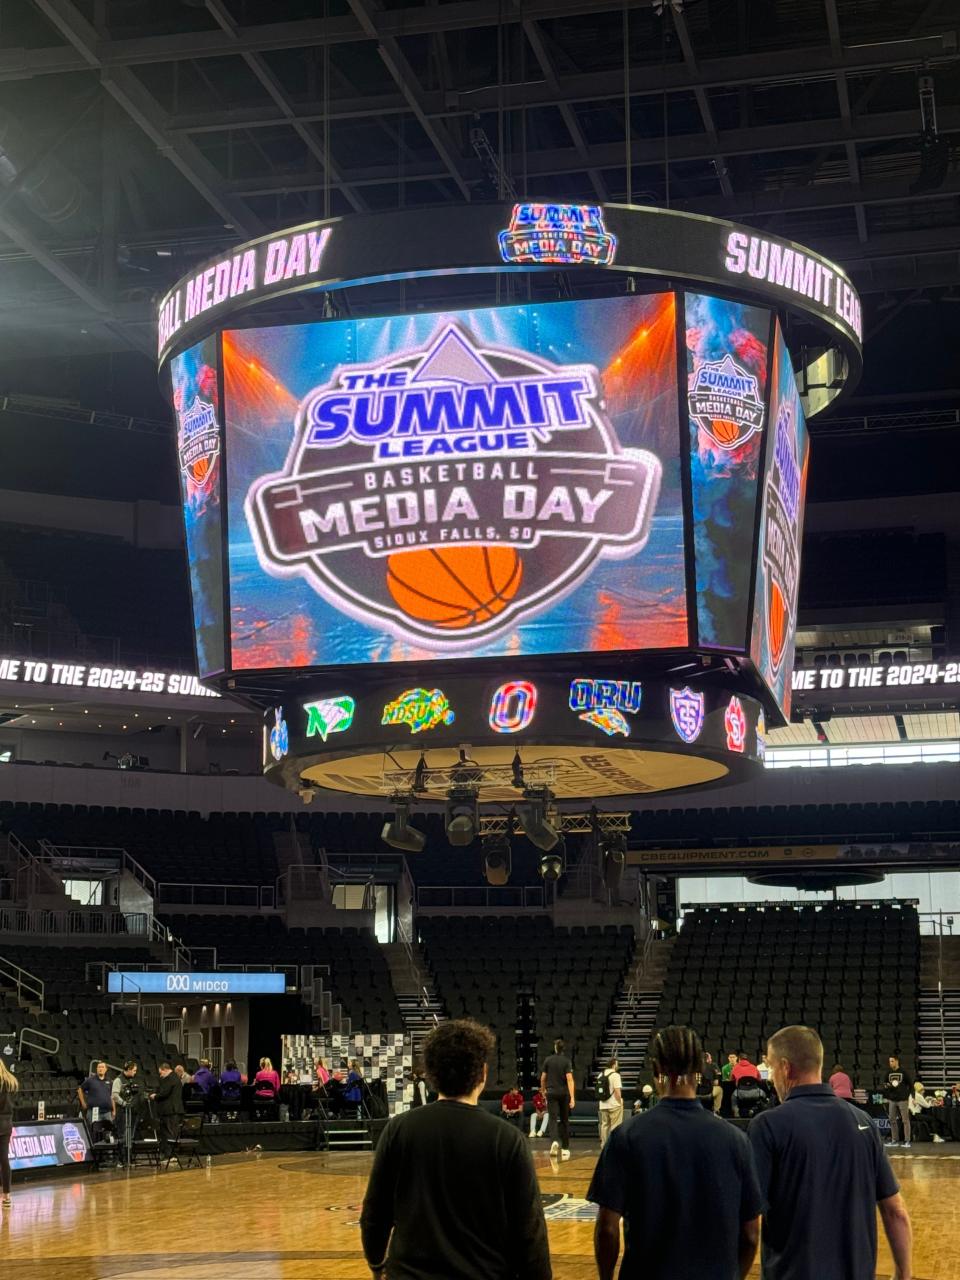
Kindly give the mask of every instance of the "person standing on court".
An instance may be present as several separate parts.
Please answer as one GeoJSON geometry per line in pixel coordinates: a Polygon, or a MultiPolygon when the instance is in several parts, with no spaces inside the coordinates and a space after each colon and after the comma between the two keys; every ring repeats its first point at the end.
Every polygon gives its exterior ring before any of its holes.
{"type": "Polygon", "coordinates": [[[613,1131],[602,1151],[586,1197],[599,1206],[594,1241],[599,1280],[613,1280],[620,1248],[620,1224],[623,1219],[625,1252],[618,1280],[744,1280],[757,1253],[761,1197],[749,1145],[743,1133],[705,1110],[695,1094],[704,1063],[701,1043],[695,1032],[685,1026],[670,1026],[656,1033],[651,1053],[660,1101],[654,1109],[630,1119],[613,1131]]]}
{"type": "Polygon", "coordinates": [[[111,1083],[107,1080],[107,1064],[103,1061],[97,1061],[94,1074],[85,1078],[78,1088],[78,1097],[81,1109],[90,1121],[92,1141],[96,1142],[101,1140],[106,1125],[113,1125],[116,1118],[116,1106],[113,1096],[111,1083]]]}
{"type": "Polygon", "coordinates": [[[179,1135],[184,1115],[184,1107],[182,1097],[183,1086],[178,1076],[169,1063],[165,1062],[159,1066],[160,1081],[156,1092],[150,1094],[150,1098],[155,1104],[154,1113],[157,1121],[158,1135],[164,1143],[164,1149],[167,1153],[179,1135]]]}
{"type": "Polygon", "coordinates": [[[5,1065],[0,1059],[0,1194],[2,1194],[2,1205],[5,1209],[11,1207],[11,1169],[9,1150],[13,1127],[14,1098],[19,1088],[19,1080],[5,1065]]]}
{"type": "Polygon", "coordinates": [[[902,1147],[911,1148],[911,1123],[909,1107],[909,1101],[913,1091],[913,1080],[901,1066],[899,1056],[895,1054],[888,1058],[889,1069],[883,1091],[883,1095],[888,1104],[888,1114],[890,1126],[890,1139],[887,1145],[893,1147],[900,1145],[897,1140],[897,1118],[899,1117],[902,1134],[902,1147]]]}
{"type": "Polygon", "coordinates": [[[600,1143],[602,1147],[611,1132],[623,1122],[624,1108],[622,1093],[622,1079],[619,1073],[617,1057],[614,1055],[607,1063],[597,1079],[597,1093],[600,1143]]]}
{"type": "Polygon", "coordinates": [[[539,1185],[522,1129],[506,1124],[476,1105],[487,1080],[487,1063],[496,1041],[489,1029],[469,1019],[441,1023],[425,1038],[423,1056],[427,1079],[439,1096],[435,1103],[399,1114],[388,1122],[378,1143],[360,1218],[363,1252],[376,1280],[535,1280],[551,1280],[552,1273],[539,1185]]]}
{"type": "Polygon", "coordinates": [[[559,1153],[561,1160],[570,1159],[570,1112],[575,1108],[575,1087],[571,1060],[565,1051],[565,1043],[562,1038],[554,1041],[554,1052],[544,1060],[540,1081],[540,1086],[547,1098],[549,1120],[548,1133],[551,1139],[550,1155],[555,1156],[559,1153]]]}
{"type": "Polygon", "coordinates": [[[877,1257],[876,1213],[878,1209],[895,1263],[894,1280],[911,1280],[912,1233],[909,1217],[877,1130],[862,1111],[836,1096],[830,1085],[822,1082],[823,1046],[817,1031],[805,1026],[789,1026],[772,1035],[766,1051],[776,1091],[783,1105],[754,1117],[748,1131],[765,1203],[762,1239],[762,1280],[874,1280],[877,1257]]]}

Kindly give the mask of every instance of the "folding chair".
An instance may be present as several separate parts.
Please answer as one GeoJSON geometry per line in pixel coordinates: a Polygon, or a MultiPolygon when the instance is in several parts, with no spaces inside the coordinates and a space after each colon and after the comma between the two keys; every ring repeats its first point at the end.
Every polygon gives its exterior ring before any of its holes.
{"type": "Polygon", "coordinates": [[[180,1131],[167,1156],[165,1170],[169,1168],[171,1161],[175,1158],[181,1169],[190,1167],[191,1163],[201,1168],[199,1152],[203,1122],[203,1114],[186,1117],[182,1122],[180,1131]],[[182,1156],[186,1155],[186,1164],[184,1165],[182,1156]]]}

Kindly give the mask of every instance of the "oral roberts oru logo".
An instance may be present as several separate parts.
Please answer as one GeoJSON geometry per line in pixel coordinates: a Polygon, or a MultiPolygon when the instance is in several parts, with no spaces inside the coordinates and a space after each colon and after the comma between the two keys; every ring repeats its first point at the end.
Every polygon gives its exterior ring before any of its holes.
{"type": "Polygon", "coordinates": [[[262,566],[276,577],[303,575],[323,598],[349,616],[431,650],[461,648],[486,642],[556,602],[585,579],[601,556],[632,557],[648,539],[662,473],[658,457],[644,450],[622,448],[604,411],[603,390],[597,369],[586,365],[558,365],[523,351],[482,347],[455,323],[441,321],[427,345],[395,353],[373,364],[340,366],[327,383],[309,392],[298,409],[294,441],[283,472],[262,477],[249,490],[246,511],[262,566]]]}

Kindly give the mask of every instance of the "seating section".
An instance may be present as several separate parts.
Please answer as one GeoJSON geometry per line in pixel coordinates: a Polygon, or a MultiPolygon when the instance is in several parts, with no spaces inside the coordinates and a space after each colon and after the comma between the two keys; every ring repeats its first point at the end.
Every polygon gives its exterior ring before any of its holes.
{"type": "Polygon", "coordinates": [[[41,979],[45,985],[45,1007],[49,1011],[103,1008],[103,993],[94,982],[87,981],[85,976],[87,963],[108,961],[114,963],[122,961],[135,969],[155,961],[155,957],[145,948],[111,947],[106,943],[97,947],[65,946],[8,945],[5,940],[0,942],[0,957],[41,979]]]}
{"type": "Polygon", "coordinates": [[[554,927],[546,917],[421,918],[418,923],[420,937],[439,995],[450,1017],[473,1017],[490,1025],[498,1038],[497,1058],[491,1067],[491,1087],[506,1088],[517,1080],[517,991],[526,989],[534,993],[539,1062],[550,1051],[554,1037],[563,1037],[572,1056],[577,1080],[581,1086],[592,1066],[618,986],[633,957],[635,941],[631,926],[554,927]]]}
{"type": "Polygon", "coordinates": [[[169,914],[164,918],[171,931],[190,946],[217,948],[217,965],[329,965],[330,975],[324,982],[351,1021],[353,1032],[373,1033],[403,1031],[403,1024],[385,957],[373,933],[350,927],[339,930],[285,928],[280,916],[169,914]]]}
{"type": "Polygon", "coordinates": [[[866,841],[872,843],[908,841],[928,832],[941,837],[960,837],[960,801],[919,801],[852,804],[820,804],[672,809],[652,809],[632,814],[631,845],[700,844],[732,842],[742,844],[774,838],[809,841],[866,841]]]}
{"type": "MultiPolygon", "coordinates": [[[[50,634],[50,656],[63,658],[66,650],[56,644],[64,630],[63,605],[87,641],[84,650],[107,661],[117,655],[130,665],[158,664],[178,668],[191,664],[193,650],[188,578],[182,551],[137,548],[119,540],[31,529],[25,532],[4,526],[0,540],[0,555],[10,578],[20,584],[45,584],[53,607],[49,622],[40,618],[32,633],[50,634]]],[[[39,656],[39,650],[32,648],[29,656],[39,656]]]]}
{"type": "Polygon", "coordinates": [[[932,602],[944,600],[947,591],[946,544],[942,533],[914,534],[906,529],[872,532],[807,534],[804,538],[802,569],[799,589],[802,609],[819,606],[834,607],[841,599],[847,605],[903,604],[908,601],[932,602]]]}
{"type": "Polygon", "coordinates": [[[765,1049],[767,1035],[785,1025],[803,1023],[817,1028],[824,1042],[827,1071],[837,1061],[849,1071],[856,1086],[870,1089],[886,1074],[888,1054],[899,1051],[902,1064],[912,1073],[915,1061],[920,944],[916,908],[889,904],[842,904],[819,906],[699,908],[688,914],[671,953],[657,1024],[685,1023],[698,1031],[715,1060],[723,1061],[730,1052],[747,1052],[755,1063],[765,1049]]]}
{"type": "Polygon", "coordinates": [[[56,845],[123,848],[159,882],[199,884],[273,884],[278,873],[274,833],[285,829],[290,821],[281,814],[255,814],[219,813],[203,818],[197,813],[87,806],[0,803],[0,822],[28,843],[43,838],[56,845]]]}

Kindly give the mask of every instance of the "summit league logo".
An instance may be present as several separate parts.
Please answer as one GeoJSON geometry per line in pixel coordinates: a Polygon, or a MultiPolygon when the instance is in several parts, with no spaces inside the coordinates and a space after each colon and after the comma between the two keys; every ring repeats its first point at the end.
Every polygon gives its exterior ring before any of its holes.
{"type": "Polygon", "coordinates": [[[764,407],[757,378],[740,365],[727,352],[721,360],[703,362],[696,370],[689,393],[689,415],[722,450],[731,451],[739,448],[763,428],[764,407]]]}
{"type": "Polygon", "coordinates": [[[196,394],[189,407],[178,413],[178,454],[181,471],[189,484],[200,490],[209,488],[214,472],[214,464],[219,454],[220,438],[215,406],[196,394]]]}
{"type": "Polygon", "coordinates": [[[443,318],[425,345],[395,352],[373,363],[343,365],[304,398],[296,415],[294,437],[283,471],[263,476],[249,490],[245,509],[261,564],[272,576],[305,578],[317,593],[342,613],[408,642],[447,651],[488,642],[556,602],[583,582],[601,557],[630,558],[646,544],[660,488],[661,462],[651,451],[622,447],[606,412],[602,382],[592,365],[558,365],[536,354],[481,345],[459,323],[443,318]]]}

